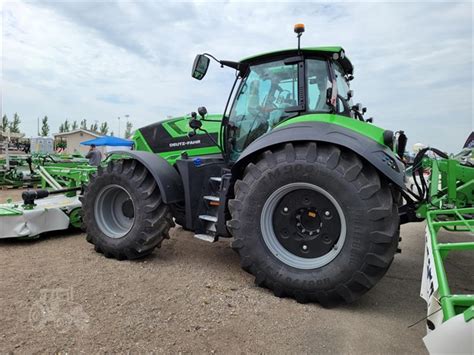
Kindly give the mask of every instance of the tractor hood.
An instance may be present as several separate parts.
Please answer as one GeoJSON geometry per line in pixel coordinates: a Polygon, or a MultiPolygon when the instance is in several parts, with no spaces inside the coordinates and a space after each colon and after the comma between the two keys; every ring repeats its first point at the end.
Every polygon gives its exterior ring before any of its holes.
{"type": "MultiPolygon", "coordinates": [[[[191,137],[188,134],[192,131],[189,125],[190,116],[182,116],[160,121],[141,128],[136,131],[132,139],[133,139],[136,150],[152,152],[158,154],[167,160],[171,165],[185,152],[190,156],[213,154],[219,153],[219,150],[206,133],[201,132],[191,137]]],[[[222,115],[209,114],[205,118],[219,121],[216,122],[202,121],[202,128],[206,130],[216,141],[219,141],[222,115]]]]}

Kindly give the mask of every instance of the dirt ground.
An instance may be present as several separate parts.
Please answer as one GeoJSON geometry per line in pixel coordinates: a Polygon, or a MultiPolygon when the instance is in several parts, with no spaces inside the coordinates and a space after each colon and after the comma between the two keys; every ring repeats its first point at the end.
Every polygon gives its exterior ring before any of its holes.
{"type": "MultiPolygon", "coordinates": [[[[0,353],[92,352],[229,353],[426,353],[422,340],[425,333],[425,322],[409,327],[426,315],[425,303],[419,296],[422,268],[424,223],[402,226],[402,253],[398,254],[388,273],[376,287],[354,304],[333,309],[325,309],[317,304],[301,305],[290,299],[277,299],[267,290],[254,286],[252,277],[240,269],[238,257],[225,240],[211,244],[193,238],[192,234],[176,227],[171,233],[171,239],[146,259],[134,262],[110,260],[96,253],[81,232],[63,232],[51,234],[34,241],[0,241],[0,353]]],[[[448,257],[450,281],[455,290],[473,293],[472,272],[474,265],[472,254],[459,253],[448,257]]],[[[9,195],[19,198],[21,191],[0,191],[0,203],[9,195]]]]}

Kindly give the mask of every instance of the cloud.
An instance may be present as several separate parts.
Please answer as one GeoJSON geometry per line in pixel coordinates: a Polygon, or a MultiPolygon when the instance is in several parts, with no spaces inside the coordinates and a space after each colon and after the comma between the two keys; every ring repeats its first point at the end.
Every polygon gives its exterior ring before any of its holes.
{"type": "Polygon", "coordinates": [[[10,116],[17,111],[23,119],[23,128],[31,135],[35,134],[36,117],[48,115],[54,132],[65,118],[109,121],[110,126],[118,125],[116,117],[129,114],[134,126],[139,127],[172,115],[186,114],[204,104],[210,112],[222,112],[234,77],[231,70],[212,65],[204,81],[191,80],[190,69],[195,53],[210,52],[220,58],[235,60],[258,53],[296,46],[296,40],[291,28],[294,23],[303,22],[307,28],[302,40],[304,46],[335,44],[343,46],[354,64],[356,78],[352,83],[356,102],[365,103],[376,124],[389,129],[404,129],[408,135],[410,144],[420,141],[453,152],[458,150],[473,125],[472,106],[473,59],[472,54],[472,3],[464,3],[287,3],[197,2],[193,3],[119,2],[7,2],[3,8],[3,110],[10,116]]]}
{"type": "Polygon", "coordinates": [[[107,103],[118,104],[132,104],[135,102],[131,99],[117,94],[108,94],[106,95],[101,95],[97,96],[97,100],[103,101],[107,103]]]}

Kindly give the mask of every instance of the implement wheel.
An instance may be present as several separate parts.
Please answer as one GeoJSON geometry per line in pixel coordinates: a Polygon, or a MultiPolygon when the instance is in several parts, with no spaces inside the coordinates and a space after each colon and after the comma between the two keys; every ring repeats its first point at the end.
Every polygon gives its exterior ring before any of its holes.
{"type": "Polygon", "coordinates": [[[269,288],[279,297],[290,296],[301,302],[318,301],[324,305],[353,302],[376,284],[389,268],[398,245],[398,210],[390,189],[379,177],[373,167],[361,161],[354,153],[329,144],[313,143],[290,144],[264,152],[255,162],[248,165],[242,177],[234,186],[235,198],[228,203],[232,218],[227,224],[234,237],[233,247],[240,255],[242,267],[255,276],[257,284],[269,288]]]}
{"type": "Polygon", "coordinates": [[[96,251],[102,253],[107,257],[119,259],[134,259],[142,257],[151,253],[155,247],[159,247],[164,239],[168,238],[168,231],[174,225],[169,207],[162,202],[160,191],[153,177],[143,165],[132,159],[110,161],[106,169],[99,168],[97,172],[91,179],[86,189],[83,199],[84,223],[87,235],[87,240],[94,245],[96,251]]]}

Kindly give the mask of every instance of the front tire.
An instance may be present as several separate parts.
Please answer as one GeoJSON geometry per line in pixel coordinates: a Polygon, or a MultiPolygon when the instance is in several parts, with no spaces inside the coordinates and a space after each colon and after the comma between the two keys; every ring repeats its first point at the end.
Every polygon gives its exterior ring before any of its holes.
{"type": "Polygon", "coordinates": [[[110,161],[106,169],[99,167],[97,173],[92,176],[82,199],[83,205],[84,223],[87,235],[87,241],[94,244],[95,250],[109,257],[121,260],[126,259],[136,259],[150,254],[155,247],[159,247],[165,238],[169,238],[168,233],[170,228],[174,225],[169,206],[163,203],[159,189],[153,177],[143,165],[132,159],[110,161]]]}
{"type": "Polygon", "coordinates": [[[250,163],[244,172],[242,180],[238,180],[234,186],[235,198],[228,203],[232,218],[227,224],[234,237],[233,247],[240,255],[242,268],[255,276],[257,284],[271,289],[278,297],[290,296],[301,302],[318,301],[326,306],[352,302],[373,287],[389,268],[398,245],[398,210],[389,186],[381,180],[373,167],[361,161],[354,153],[333,145],[312,143],[289,144],[266,151],[254,163],[250,163]]]}

